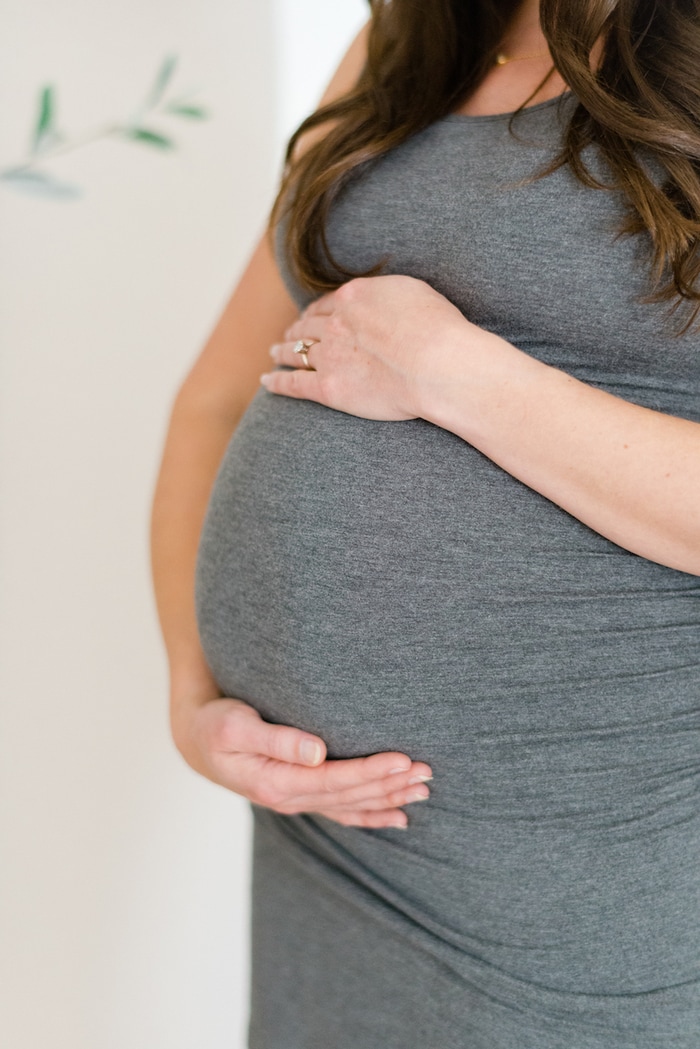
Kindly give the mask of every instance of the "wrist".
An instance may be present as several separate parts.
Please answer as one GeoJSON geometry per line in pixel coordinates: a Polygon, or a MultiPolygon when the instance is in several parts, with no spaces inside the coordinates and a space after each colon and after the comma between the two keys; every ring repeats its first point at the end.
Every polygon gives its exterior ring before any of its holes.
{"type": "Polygon", "coordinates": [[[171,737],[179,753],[191,768],[203,775],[209,775],[199,740],[198,715],[202,708],[210,701],[221,698],[222,694],[206,662],[200,645],[197,640],[189,639],[170,648],[169,672],[169,704],[168,711],[171,737]]]}
{"type": "Polygon", "coordinates": [[[199,720],[202,709],[207,703],[221,698],[221,692],[215,685],[211,688],[205,688],[204,682],[195,683],[191,679],[183,680],[171,685],[169,709],[169,720],[171,737],[178,751],[188,764],[197,771],[206,775],[205,766],[200,738],[199,720]]]}
{"type": "Polygon", "coordinates": [[[501,337],[467,322],[467,330],[458,341],[446,342],[438,352],[436,375],[437,381],[429,381],[426,387],[422,418],[456,434],[483,451],[502,428],[506,419],[508,430],[526,424],[532,392],[541,383],[543,370],[550,370],[548,366],[525,353],[501,337]]]}
{"type": "Polygon", "coordinates": [[[206,663],[201,658],[193,661],[179,661],[170,665],[170,679],[169,694],[171,710],[175,711],[179,709],[200,706],[208,700],[221,697],[222,693],[206,663]]]}

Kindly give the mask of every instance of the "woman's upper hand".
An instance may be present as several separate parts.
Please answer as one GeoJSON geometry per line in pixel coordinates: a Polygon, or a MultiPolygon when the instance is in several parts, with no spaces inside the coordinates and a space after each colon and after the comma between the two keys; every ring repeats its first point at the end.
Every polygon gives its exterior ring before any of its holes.
{"type": "Polygon", "coordinates": [[[292,366],[294,371],[278,370],[261,376],[262,383],[272,393],[313,400],[340,411],[370,419],[397,420],[424,417],[426,407],[450,381],[452,353],[464,354],[466,348],[488,334],[469,322],[457,308],[425,282],[403,275],[357,278],[312,303],[285,332],[285,342],[272,346],[271,355],[276,364],[292,366]],[[307,351],[308,370],[293,347],[301,340],[313,343],[307,351]]]}
{"type": "Polygon", "coordinates": [[[317,813],[344,825],[370,828],[407,827],[407,818],[401,807],[411,802],[427,798],[430,792],[424,782],[433,777],[429,766],[397,752],[385,752],[366,757],[342,760],[328,760],[322,739],[296,728],[266,723],[250,705],[236,699],[214,698],[180,711],[173,733],[176,745],[189,764],[206,777],[259,805],[283,814],[317,813]]]}
{"type": "Polygon", "coordinates": [[[423,282],[403,275],[356,279],[311,304],[285,332],[290,341],[273,348],[274,361],[295,367],[260,377],[270,392],[314,400],[331,408],[368,419],[398,420],[419,417],[462,438],[509,474],[605,538],[636,555],[684,572],[700,576],[700,422],[636,404],[584,381],[524,351],[498,335],[472,324],[445,298],[423,282]],[[306,370],[291,340],[310,341],[306,356],[314,370],[306,370]]]}

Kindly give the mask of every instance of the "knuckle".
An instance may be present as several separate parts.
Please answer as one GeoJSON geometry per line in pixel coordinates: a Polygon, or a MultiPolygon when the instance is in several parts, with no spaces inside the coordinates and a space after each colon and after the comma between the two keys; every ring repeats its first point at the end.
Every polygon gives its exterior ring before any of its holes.
{"type": "Polygon", "coordinates": [[[346,325],[342,317],[337,314],[336,312],[327,318],[326,325],[327,331],[330,336],[334,338],[342,338],[346,331],[346,325]]]}
{"type": "Polygon", "coordinates": [[[235,715],[228,715],[222,719],[212,730],[212,743],[217,749],[226,750],[234,750],[238,734],[235,715]]]}
{"type": "Polygon", "coordinates": [[[335,400],[337,389],[337,379],[333,374],[325,375],[319,377],[319,389],[322,400],[329,403],[335,400]]]}
{"type": "Polygon", "coordinates": [[[410,803],[405,791],[404,792],[400,792],[388,796],[385,800],[387,808],[398,809],[410,803]]]}
{"type": "Polygon", "coordinates": [[[271,728],[268,732],[266,740],[266,749],[268,756],[276,760],[284,760],[284,751],[285,751],[283,734],[278,730],[271,728]]]}
{"type": "Polygon", "coordinates": [[[258,720],[257,713],[242,704],[233,706],[225,711],[223,715],[217,719],[212,728],[212,740],[224,750],[236,750],[240,748],[241,742],[245,735],[250,730],[251,722],[258,720]]]}
{"type": "Polygon", "coordinates": [[[335,294],[336,299],[342,302],[352,302],[356,295],[357,291],[358,278],[354,278],[341,285],[337,290],[335,294]]]}

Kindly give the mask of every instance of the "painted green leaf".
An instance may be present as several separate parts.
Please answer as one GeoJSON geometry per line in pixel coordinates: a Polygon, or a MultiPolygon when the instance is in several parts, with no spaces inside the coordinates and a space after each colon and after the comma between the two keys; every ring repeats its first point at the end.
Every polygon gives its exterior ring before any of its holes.
{"type": "Polygon", "coordinates": [[[83,195],[80,187],[57,179],[43,172],[29,169],[7,170],[0,174],[0,180],[12,188],[28,194],[56,199],[75,199],[83,195]]]}
{"type": "Polygon", "coordinates": [[[177,64],[178,59],[177,55],[168,55],[164,60],[157,74],[156,78],[146,101],[147,108],[152,108],[158,105],[171,79],[177,64]]]}
{"type": "Polygon", "coordinates": [[[45,85],[41,92],[39,103],[39,111],[34,131],[33,144],[32,148],[33,152],[37,152],[43,139],[52,132],[53,128],[55,109],[55,97],[52,85],[45,85]]]}
{"type": "Polygon", "coordinates": [[[207,119],[209,115],[207,110],[200,106],[196,105],[191,105],[171,103],[166,108],[167,112],[175,114],[192,119],[207,119]]]}
{"type": "Polygon", "coordinates": [[[141,127],[127,129],[124,133],[126,137],[130,138],[161,149],[168,149],[173,148],[175,144],[173,140],[157,132],[141,127]]]}

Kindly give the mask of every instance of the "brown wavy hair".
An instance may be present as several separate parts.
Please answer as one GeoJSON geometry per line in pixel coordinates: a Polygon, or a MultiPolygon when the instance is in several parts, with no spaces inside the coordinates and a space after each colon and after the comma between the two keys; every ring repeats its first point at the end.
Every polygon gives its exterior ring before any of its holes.
{"type": "MultiPolygon", "coordinates": [[[[535,177],[543,177],[567,164],[585,186],[623,191],[628,207],[620,234],[649,234],[652,287],[644,302],[672,302],[671,312],[684,305],[682,333],[697,321],[700,304],[700,0],[540,0],[540,22],[556,69],[577,98],[559,155],[535,177]],[[590,143],[597,143],[612,176],[604,185],[590,174],[580,154],[590,143]],[[660,162],[666,177],[655,181],[648,172],[647,160],[660,162]],[[596,64],[592,59],[593,47],[601,40],[602,51],[596,64]]],[[[325,234],[330,208],[345,184],[365,166],[457,107],[473,92],[493,64],[505,31],[521,0],[406,0],[372,0],[366,62],[354,89],[306,118],[289,140],[281,188],[271,215],[271,228],[286,215],[286,250],[298,281],[311,292],[323,293],[354,277],[381,273],[384,261],[362,274],[346,269],[333,258],[325,234]],[[328,132],[298,157],[294,152],[301,134],[329,122],[328,132]]]]}

